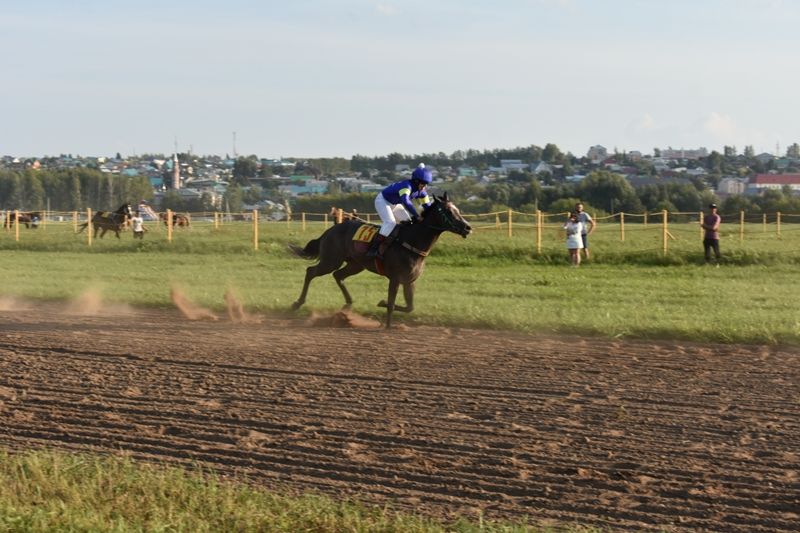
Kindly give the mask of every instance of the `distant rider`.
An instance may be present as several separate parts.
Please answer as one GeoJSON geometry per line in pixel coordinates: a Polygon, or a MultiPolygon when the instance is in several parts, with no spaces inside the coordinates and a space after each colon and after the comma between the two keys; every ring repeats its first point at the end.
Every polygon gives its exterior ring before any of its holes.
{"type": "Polygon", "coordinates": [[[425,189],[432,180],[432,173],[425,167],[424,163],[420,163],[418,167],[412,173],[411,178],[394,183],[383,189],[376,197],[374,205],[382,223],[379,233],[372,242],[366,256],[382,259],[385,251],[391,242],[390,236],[398,222],[409,220],[416,223],[421,219],[411,200],[419,200],[425,205],[429,205],[432,201],[425,189]]]}

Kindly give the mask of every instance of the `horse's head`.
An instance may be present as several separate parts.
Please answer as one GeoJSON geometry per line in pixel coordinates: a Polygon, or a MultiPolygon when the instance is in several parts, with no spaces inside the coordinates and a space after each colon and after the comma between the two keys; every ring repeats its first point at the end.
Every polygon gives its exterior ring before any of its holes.
{"type": "Polygon", "coordinates": [[[425,209],[424,216],[424,223],[432,228],[444,231],[449,231],[461,235],[464,239],[471,233],[472,229],[463,217],[457,207],[448,199],[447,192],[440,197],[434,197],[434,201],[425,209]]]}
{"type": "Polygon", "coordinates": [[[131,218],[133,215],[132,209],[130,204],[124,204],[117,208],[119,209],[115,212],[128,217],[131,218]]]}

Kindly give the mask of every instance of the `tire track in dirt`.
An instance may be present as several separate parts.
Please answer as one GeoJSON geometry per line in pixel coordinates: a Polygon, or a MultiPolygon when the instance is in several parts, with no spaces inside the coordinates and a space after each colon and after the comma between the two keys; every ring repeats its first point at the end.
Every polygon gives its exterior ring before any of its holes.
{"type": "Polygon", "coordinates": [[[645,530],[794,531],[800,517],[800,365],[796,349],[613,341],[600,339],[557,339],[459,329],[415,328],[413,337],[426,340],[421,347],[397,345],[395,333],[304,327],[300,320],[265,319],[259,325],[187,322],[171,311],[134,311],[135,332],[114,316],[69,316],[45,306],[34,316],[0,312],[0,444],[15,450],[41,446],[70,450],[115,453],[122,451],[138,458],[185,464],[207,463],[222,473],[243,473],[257,483],[297,490],[314,490],[448,516],[457,513],[567,521],[645,530]]]}

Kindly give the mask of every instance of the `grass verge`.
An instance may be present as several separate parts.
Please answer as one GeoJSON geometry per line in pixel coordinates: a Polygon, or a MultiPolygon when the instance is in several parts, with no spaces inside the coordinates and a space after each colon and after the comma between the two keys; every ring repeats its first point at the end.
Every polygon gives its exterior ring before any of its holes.
{"type": "Polygon", "coordinates": [[[125,457],[98,457],[38,451],[16,455],[0,452],[0,532],[73,532],[77,531],[150,532],[184,531],[189,532],[309,532],[322,533],[355,532],[419,533],[464,532],[542,533],[551,531],[587,533],[600,530],[575,526],[547,528],[523,523],[457,520],[452,522],[443,522],[383,507],[369,506],[351,502],[338,502],[320,495],[285,496],[250,486],[242,480],[222,479],[208,471],[186,471],[178,468],[139,463],[125,457]]]}

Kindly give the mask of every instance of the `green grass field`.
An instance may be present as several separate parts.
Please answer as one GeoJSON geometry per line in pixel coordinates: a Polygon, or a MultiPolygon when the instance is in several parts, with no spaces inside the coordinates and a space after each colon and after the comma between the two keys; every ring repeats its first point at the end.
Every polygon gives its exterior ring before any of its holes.
{"type": "MultiPolygon", "coordinates": [[[[570,267],[557,223],[543,228],[541,251],[537,254],[536,229],[532,224],[516,223],[509,238],[507,225],[473,219],[476,230],[467,240],[445,233],[427,261],[426,270],[417,286],[416,309],[411,315],[397,315],[404,322],[507,329],[540,334],[574,334],[637,338],[670,338],[714,342],[770,343],[797,344],[800,340],[800,318],[795,303],[800,295],[796,273],[800,260],[800,226],[783,224],[779,239],[774,226],[746,225],[743,236],[735,224],[722,233],[723,261],[719,268],[704,265],[700,232],[697,223],[670,224],[667,254],[663,249],[663,229],[657,224],[627,224],[623,243],[619,224],[601,224],[591,238],[593,259],[579,268],[570,267]]],[[[195,219],[191,230],[176,230],[170,243],[165,228],[151,223],[144,241],[134,241],[128,231],[118,240],[111,234],[88,245],[85,233],[75,234],[71,223],[51,223],[37,230],[21,229],[18,243],[12,230],[0,233],[0,267],[4,271],[2,294],[39,299],[72,299],[88,289],[101,290],[106,300],[146,306],[170,307],[169,289],[174,283],[199,305],[222,310],[225,290],[233,288],[248,311],[285,314],[299,293],[308,262],[289,255],[287,243],[303,244],[324,230],[322,222],[262,223],[259,227],[258,250],[254,250],[252,222],[225,223],[220,227],[195,219]]],[[[375,304],[385,297],[386,280],[366,272],[347,280],[359,314],[383,316],[375,304]]],[[[313,281],[306,306],[300,311],[338,309],[344,301],[331,276],[313,281]]]]}

